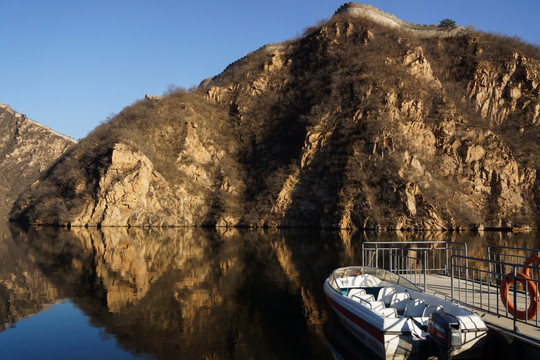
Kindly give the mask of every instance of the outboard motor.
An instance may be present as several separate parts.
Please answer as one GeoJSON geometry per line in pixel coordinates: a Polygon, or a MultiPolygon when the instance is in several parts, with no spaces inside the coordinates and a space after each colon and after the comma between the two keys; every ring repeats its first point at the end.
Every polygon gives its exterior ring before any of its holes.
{"type": "Polygon", "coordinates": [[[435,312],[430,315],[428,323],[428,332],[429,336],[439,350],[439,355],[445,358],[451,358],[455,351],[461,348],[462,344],[460,325],[458,319],[454,316],[448,313],[440,312],[435,312]]]}

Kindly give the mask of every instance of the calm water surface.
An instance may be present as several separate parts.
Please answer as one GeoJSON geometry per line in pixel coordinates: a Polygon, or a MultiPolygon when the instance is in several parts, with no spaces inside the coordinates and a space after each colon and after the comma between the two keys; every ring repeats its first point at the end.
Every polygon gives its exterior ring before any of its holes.
{"type": "MultiPolygon", "coordinates": [[[[470,256],[483,257],[487,244],[509,245],[539,249],[540,239],[536,234],[487,233],[483,234],[423,233],[417,234],[405,233],[377,234],[310,231],[254,231],[194,229],[76,229],[72,230],[45,228],[24,230],[11,224],[0,224],[0,359],[333,359],[336,343],[328,339],[343,338],[340,327],[335,323],[323,294],[323,281],[335,267],[361,263],[361,245],[363,241],[446,240],[467,242],[470,256]]],[[[360,358],[372,358],[367,349],[338,347],[342,353],[348,350],[360,358]]]]}

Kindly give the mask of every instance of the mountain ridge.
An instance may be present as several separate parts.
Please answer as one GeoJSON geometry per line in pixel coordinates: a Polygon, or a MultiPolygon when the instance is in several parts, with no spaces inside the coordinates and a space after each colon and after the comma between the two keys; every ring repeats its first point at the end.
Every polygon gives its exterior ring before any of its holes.
{"type": "Polygon", "coordinates": [[[39,175],[47,171],[56,159],[67,151],[70,146],[77,142],[73,139],[57,132],[44,125],[30,119],[25,115],[17,112],[8,105],[0,104],[0,128],[3,132],[0,136],[0,172],[3,176],[0,180],[0,191],[4,199],[0,206],[0,219],[7,220],[7,216],[17,197],[38,179],[39,175]]]}
{"type": "Polygon", "coordinates": [[[453,230],[538,226],[540,197],[538,145],[540,116],[540,50],[518,41],[461,28],[450,36],[448,31],[432,29],[409,31],[368,19],[363,14],[381,14],[367,6],[353,3],[339,9],[327,23],[308,29],[303,37],[263,47],[232,63],[220,74],[203,81],[195,91],[172,91],[161,99],[146,99],[125,108],[119,115],[94,130],[55,165],[30,194],[23,194],[12,210],[12,219],[31,223],[78,226],[219,226],[453,230]],[[417,36],[418,31],[436,32],[439,36],[417,36]]]}

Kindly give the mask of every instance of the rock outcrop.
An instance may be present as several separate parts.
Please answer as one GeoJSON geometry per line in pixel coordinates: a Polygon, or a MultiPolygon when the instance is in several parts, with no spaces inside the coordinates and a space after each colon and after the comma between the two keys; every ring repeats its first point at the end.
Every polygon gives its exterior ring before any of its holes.
{"type": "Polygon", "coordinates": [[[234,212],[226,212],[223,217],[215,204],[229,197],[238,197],[242,185],[236,173],[237,165],[230,158],[232,149],[228,148],[215,136],[227,134],[225,129],[217,127],[218,135],[208,130],[205,117],[175,97],[170,97],[163,100],[144,101],[139,104],[144,110],[136,108],[132,111],[155,111],[163,118],[150,130],[145,126],[143,136],[151,138],[151,144],[144,144],[123,134],[123,126],[118,132],[98,129],[87,138],[83,139],[70,155],[59,160],[44,178],[32,185],[33,192],[21,195],[19,202],[25,211],[18,216],[40,225],[101,226],[184,226],[216,224],[235,225],[239,221],[234,212]],[[183,119],[180,123],[163,127],[158,124],[171,121],[170,117],[183,119]],[[39,193],[40,201],[34,201],[39,193]]]}
{"type": "Polygon", "coordinates": [[[113,149],[110,164],[99,181],[99,186],[97,196],[97,202],[88,202],[86,207],[72,224],[73,226],[98,225],[106,226],[145,225],[178,225],[179,215],[174,213],[168,214],[163,211],[164,207],[163,203],[168,201],[172,198],[170,186],[159,173],[155,172],[153,164],[145,155],[138,151],[134,151],[124,144],[118,142],[113,149]]]}
{"type": "Polygon", "coordinates": [[[202,82],[197,91],[172,93],[160,99],[140,101],[97,129],[28,194],[21,197],[13,209],[12,218],[34,223],[79,226],[131,226],[196,225],[270,227],[305,227],[387,229],[469,229],[537,227],[540,221],[540,49],[514,40],[460,28],[449,31],[409,24],[367,6],[347,3],[326,24],[308,29],[300,39],[265,46],[230,65],[221,74],[202,82]]]}
{"type": "Polygon", "coordinates": [[[77,142],[29,119],[24,115],[16,112],[8,105],[0,104],[0,197],[0,220],[7,221],[7,216],[14,202],[18,196],[47,171],[50,166],[73,145],[77,142]]]}

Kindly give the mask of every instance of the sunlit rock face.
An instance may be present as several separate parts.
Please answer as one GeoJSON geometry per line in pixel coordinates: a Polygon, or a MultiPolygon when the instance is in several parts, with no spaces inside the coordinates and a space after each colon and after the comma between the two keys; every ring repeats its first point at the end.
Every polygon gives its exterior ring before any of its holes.
{"type": "Polygon", "coordinates": [[[198,226],[297,227],[423,230],[537,227],[540,222],[540,50],[517,41],[460,28],[450,31],[414,25],[365,5],[346,4],[325,24],[310,28],[298,39],[262,47],[228,66],[221,74],[206,80],[195,91],[171,93],[160,99],[145,99],[131,106],[87,137],[38,184],[13,207],[12,218],[33,223],[78,226],[198,226]]]}
{"type": "Polygon", "coordinates": [[[106,171],[100,179],[96,202],[89,202],[83,210],[71,224],[75,226],[95,226],[99,225],[106,226],[129,226],[162,225],[172,226],[180,225],[178,212],[167,214],[167,202],[179,203],[166,180],[156,171],[151,161],[139,151],[134,151],[124,144],[118,143],[113,148],[111,162],[106,171]]]}
{"type": "Polygon", "coordinates": [[[38,123],[15,111],[8,105],[0,104],[0,197],[0,221],[5,221],[16,198],[38,180],[60,156],[64,154],[76,141],[60,134],[38,123]]]}
{"type": "Polygon", "coordinates": [[[498,52],[501,44],[462,29],[447,38],[436,36],[436,31],[416,27],[410,31],[399,31],[408,24],[368,6],[350,4],[337,11],[346,15],[314,30],[306,38],[275,50],[262,49],[250,56],[265,56],[263,70],[244,82],[229,85],[234,73],[249,69],[248,56],[217,77],[203,84],[209,98],[219,103],[233,104],[241,120],[248,122],[256,102],[247,100],[252,84],[264,83],[267,96],[284,93],[284,88],[307,94],[311,91],[325,89],[326,93],[308,106],[309,114],[300,116],[298,120],[310,119],[297,137],[297,156],[275,193],[268,224],[280,226],[307,225],[329,227],[375,229],[480,229],[538,225],[538,170],[540,162],[536,154],[539,135],[538,112],[540,105],[540,59],[538,50],[526,55],[517,51],[498,52]],[[302,70],[306,72],[326,69],[334,78],[298,84],[302,70]],[[266,70],[278,54],[282,80],[266,70]],[[371,23],[358,20],[365,17],[398,30],[392,35],[371,23]],[[417,38],[435,36],[435,40],[425,43],[417,38]],[[360,61],[360,57],[372,59],[376,65],[360,61]],[[455,65],[458,60],[463,62],[456,71],[455,65]],[[398,44],[398,50],[392,50],[391,44],[398,44]],[[465,43],[465,49],[455,49],[465,43]],[[380,57],[372,52],[380,50],[380,57]]]}

